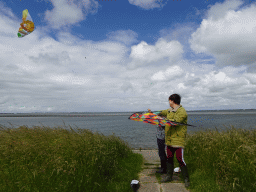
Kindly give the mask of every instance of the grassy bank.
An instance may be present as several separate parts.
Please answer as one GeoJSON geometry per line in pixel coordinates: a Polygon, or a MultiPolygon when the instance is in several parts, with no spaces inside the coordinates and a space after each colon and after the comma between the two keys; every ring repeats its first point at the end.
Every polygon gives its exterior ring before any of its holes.
{"type": "MultiPolygon", "coordinates": [[[[69,191],[83,191],[96,192],[101,191],[108,192],[132,192],[130,185],[132,179],[139,179],[138,174],[141,170],[143,160],[141,155],[132,153],[131,149],[127,143],[114,136],[106,136],[92,132],[88,130],[77,129],[74,131],[71,127],[67,128],[51,128],[43,126],[39,127],[27,128],[25,125],[15,129],[10,129],[5,127],[1,127],[0,132],[0,191],[9,192],[38,191],[42,192],[47,191],[62,192],[69,191]]],[[[229,128],[228,131],[218,132],[218,130],[192,133],[187,136],[184,156],[190,176],[191,183],[190,192],[213,191],[255,191],[256,187],[256,130],[246,130],[229,128]]],[[[175,158],[175,167],[179,166],[175,158]]]]}
{"type": "Polygon", "coordinates": [[[213,192],[226,191],[235,191],[239,192],[242,191],[251,192],[256,190],[256,129],[250,130],[237,129],[231,126],[227,131],[218,132],[217,128],[213,131],[208,130],[204,132],[199,132],[188,135],[184,152],[185,160],[188,165],[190,175],[191,185],[189,189],[193,192],[209,191],[213,192]]]}
{"type": "Polygon", "coordinates": [[[131,192],[130,182],[134,179],[138,179],[138,174],[141,170],[141,165],[143,161],[142,156],[137,154],[133,154],[127,144],[114,135],[107,137],[100,134],[94,134],[88,130],[78,130],[74,131],[71,127],[69,131],[63,128],[36,127],[30,128],[24,126],[14,129],[7,128],[2,126],[0,132],[0,191],[9,192],[23,192],[52,191],[56,192],[85,191],[96,192],[100,191],[109,192],[131,192]]]}

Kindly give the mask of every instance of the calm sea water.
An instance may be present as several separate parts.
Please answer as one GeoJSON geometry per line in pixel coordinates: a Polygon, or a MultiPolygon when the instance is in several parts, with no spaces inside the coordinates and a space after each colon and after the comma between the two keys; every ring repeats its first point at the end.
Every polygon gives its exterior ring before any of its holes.
{"type": "MultiPolygon", "coordinates": [[[[136,122],[128,119],[132,112],[122,112],[111,113],[105,112],[103,113],[38,113],[16,114],[0,114],[0,124],[8,127],[12,127],[16,128],[22,125],[27,125],[28,127],[45,125],[43,126],[55,127],[60,126],[64,127],[64,122],[67,127],[70,125],[73,128],[88,129],[95,133],[97,132],[107,136],[114,134],[127,142],[132,148],[137,149],[141,148],[144,149],[158,149],[156,136],[157,126],[140,122],[136,122]]],[[[211,129],[215,130],[215,126],[220,131],[224,130],[231,125],[235,126],[237,128],[252,129],[256,129],[256,109],[252,110],[237,110],[215,111],[198,111],[188,112],[188,124],[194,125],[198,127],[192,127],[188,126],[188,134],[202,130],[211,129]]]]}

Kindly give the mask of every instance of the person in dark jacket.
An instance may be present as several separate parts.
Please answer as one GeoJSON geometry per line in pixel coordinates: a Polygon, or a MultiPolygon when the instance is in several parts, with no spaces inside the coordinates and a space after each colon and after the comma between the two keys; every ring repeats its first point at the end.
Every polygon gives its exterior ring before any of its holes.
{"type": "MultiPolygon", "coordinates": [[[[164,174],[162,173],[167,173],[167,165],[166,167],[167,159],[166,151],[165,148],[166,150],[165,139],[165,127],[160,125],[157,128],[157,134],[156,134],[158,149],[158,154],[160,158],[161,166],[161,167],[158,172],[157,170],[156,172],[159,173],[164,174]]],[[[148,108],[148,112],[151,112],[150,108],[149,110],[148,108]]]]}

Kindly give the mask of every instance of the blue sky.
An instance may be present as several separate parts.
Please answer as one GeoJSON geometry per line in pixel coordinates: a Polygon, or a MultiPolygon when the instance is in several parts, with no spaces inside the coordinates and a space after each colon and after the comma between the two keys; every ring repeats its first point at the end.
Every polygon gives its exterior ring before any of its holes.
{"type": "Polygon", "coordinates": [[[157,110],[169,108],[168,103],[168,97],[175,92],[182,96],[181,104],[188,110],[227,109],[247,109],[256,108],[255,98],[256,94],[256,10],[255,1],[245,0],[230,0],[222,1],[208,0],[193,1],[183,0],[179,1],[165,0],[125,0],[107,1],[85,0],[37,0],[33,1],[17,0],[0,1],[0,22],[2,27],[0,31],[1,60],[0,79],[1,84],[0,113],[13,112],[17,113],[38,112],[96,112],[119,111],[134,111],[150,109],[157,110]],[[16,36],[22,19],[23,9],[28,9],[35,25],[35,31],[21,39],[16,36]]]}

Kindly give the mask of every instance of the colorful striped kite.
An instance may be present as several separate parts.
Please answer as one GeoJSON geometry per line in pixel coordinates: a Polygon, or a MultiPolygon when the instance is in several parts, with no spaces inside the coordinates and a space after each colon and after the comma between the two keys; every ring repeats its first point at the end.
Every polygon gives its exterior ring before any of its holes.
{"type": "Polygon", "coordinates": [[[144,123],[148,123],[154,125],[159,125],[163,126],[167,125],[172,126],[180,125],[184,125],[196,127],[196,126],[191,125],[187,124],[180,123],[172,121],[169,120],[164,117],[158,116],[158,113],[159,115],[161,111],[155,111],[157,112],[152,113],[154,112],[148,113],[150,112],[137,112],[132,114],[128,119],[136,121],[140,121],[144,123]]]}

